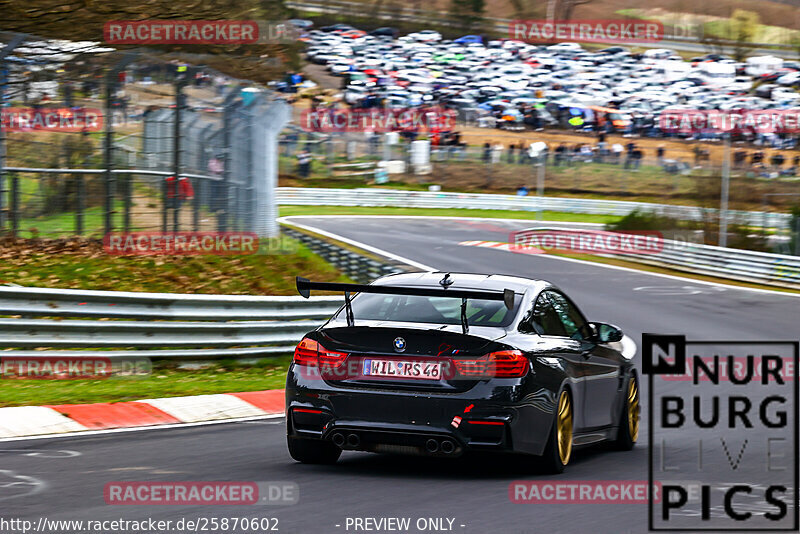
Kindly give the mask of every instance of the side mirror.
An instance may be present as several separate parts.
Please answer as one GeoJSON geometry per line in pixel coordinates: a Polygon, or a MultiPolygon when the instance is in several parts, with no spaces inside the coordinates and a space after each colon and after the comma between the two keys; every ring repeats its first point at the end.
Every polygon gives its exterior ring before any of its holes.
{"type": "Polygon", "coordinates": [[[590,322],[589,325],[593,332],[590,340],[599,343],[607,343],[618,342],[622,340],[623,336],[622,330],[615,326],[610,324],[595,322],[590,322]]]}

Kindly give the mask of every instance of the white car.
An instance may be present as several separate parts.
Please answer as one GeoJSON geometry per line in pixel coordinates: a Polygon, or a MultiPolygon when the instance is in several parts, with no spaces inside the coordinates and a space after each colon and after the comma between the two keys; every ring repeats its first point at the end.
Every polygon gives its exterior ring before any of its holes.
{"type": "Polygon", "coordinates": [[[423,30],[418,32],[412,33],[407,36],[413,40],[420,42],[432,42],[441,41],[442,35],[438,32],[431,30],[423,30]]]}

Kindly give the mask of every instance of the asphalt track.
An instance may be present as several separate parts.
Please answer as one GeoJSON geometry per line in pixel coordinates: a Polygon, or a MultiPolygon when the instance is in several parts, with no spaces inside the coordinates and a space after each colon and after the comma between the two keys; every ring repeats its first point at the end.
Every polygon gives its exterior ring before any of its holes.
{"type": "MultiPolygon", "coordinates": [[[[449,461],[345,452],[337,466],[309,466],[293,463],[286,451],[282,418],[206,426],[0,443],[0,518],[53,519],[171,519],[207,517],[279,517],[279,532],[310,534],[344,532],[347,517],[454,517],[453,531],[467,533],[639,533],[647,531],[647,506],[643,504],[514,504],[509,501],[509,483],[519,479],[553,478],[526,472],[517,458],[471,457],[449,461]],[[291,481],[300,485],[299,503],[289,506],[108,506],[102,496],[106,482],[127,480],[168,481],[176,480],[291,481]]],[[[690,339],[773,340],[798,339],[799,298],[776,293],[747,291],[537,256],[457,245],[464,240],[505,240],[511,230],[531,225],[519,222],[360,218],[302,218],[293,221],[346,237],[442,270],[514,274],[550,280],[569,293],[590,318],[619,325],[637,342],[643,332],[682,333],[690,339]]],[[[632,452],[617,452],[598,447],[578,451],[560,480],[647,480],[647,423],[645,419],[639,444],[632,452]]],[[[737,476],[742,480],[761,478],[760,469],[743,461],[737,476]]],[[[695,450],[688,446],[675,448],[675,462],[691,458],[695,450]]]]}

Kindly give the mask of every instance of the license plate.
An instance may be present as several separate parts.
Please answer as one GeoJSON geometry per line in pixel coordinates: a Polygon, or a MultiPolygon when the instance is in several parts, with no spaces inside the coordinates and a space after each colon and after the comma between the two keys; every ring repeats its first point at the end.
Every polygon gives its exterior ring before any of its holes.
{"type": "Polygon", "coordinates": [[[363,363],[363,375],[371,377],[383,377],[417,379],[439,380],[441,376],[441,362],[404,361],[384,359],[365,359],[363,363]]]}

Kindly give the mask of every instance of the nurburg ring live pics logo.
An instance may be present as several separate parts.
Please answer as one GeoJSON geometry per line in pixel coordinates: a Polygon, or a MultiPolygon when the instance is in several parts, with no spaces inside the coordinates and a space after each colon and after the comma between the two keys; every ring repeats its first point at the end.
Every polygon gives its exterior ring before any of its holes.
{"type": "Polygon", "coordinates": [[[648,376],[649,485],[661,489],[661,499],[657,502],[650,498],[648,504],[649,531],[710,531],[749,532],[798,531],[798,521],[798,341],[687,341],[684,336],[644,334],[642,340],[643,373],[648,376]]]}

